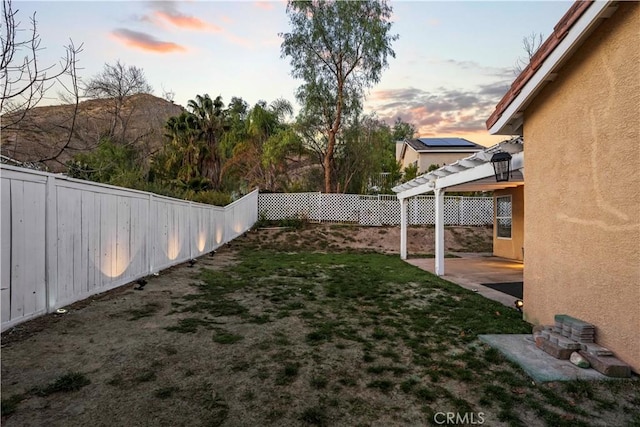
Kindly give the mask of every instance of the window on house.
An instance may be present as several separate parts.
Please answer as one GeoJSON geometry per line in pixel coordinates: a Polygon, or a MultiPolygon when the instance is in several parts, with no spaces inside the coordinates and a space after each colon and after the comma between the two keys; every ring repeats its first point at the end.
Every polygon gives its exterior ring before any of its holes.
{"type": "Polygon", "coordinates": [[[496,213],[497,235],[498,238],[505,238],[510,239],[512,236],[512,199],[510,195],[506,196],[501,196],[496,198],[496,213]]]}

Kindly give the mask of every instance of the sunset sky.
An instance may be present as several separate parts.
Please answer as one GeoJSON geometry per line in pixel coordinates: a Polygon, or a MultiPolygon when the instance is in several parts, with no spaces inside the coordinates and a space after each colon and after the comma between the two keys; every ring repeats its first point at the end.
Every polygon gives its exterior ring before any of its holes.
{"type": "MultiPolygon", "coordinates": [[[[244,98],[251,106],[261,99],[270,102],[282,97],[297,105],[293,94],[301,82],[291,78],[289,60],[280,56],[281,39],[277,34],[290,31],[285,1],[260,2],[250,1],[130,1],[126,2],[108,1],[39,2],[14,0],[13,6],[24,29],[34,11],[42,41],[40,59],[43,65],[57,62],[70,38],[76,45],[85,44],[79,57],[80,75],[85,81],[100,71],[105,63],[121,62],[142,68],[157,97],[168,91],[175,92],[175,102],[184,105],[198,94],[221,95],[226,104],[234,96],[244,98]]],[[[393,1],[393,32],[401,38],[392,46],[396,54],[383,74],[381,82],[370,90],[365,103],[366,110],[391,123],[398,117],[416,126],[421,136],[462,136],[486,146],[506,138],[488,135],[484,123],[515,77],[513,67],[518,57],[523,56],[522,37],[532,33],[542,33],[547,36],[573,2],[567,1],[440,1],[393,1]]]]}

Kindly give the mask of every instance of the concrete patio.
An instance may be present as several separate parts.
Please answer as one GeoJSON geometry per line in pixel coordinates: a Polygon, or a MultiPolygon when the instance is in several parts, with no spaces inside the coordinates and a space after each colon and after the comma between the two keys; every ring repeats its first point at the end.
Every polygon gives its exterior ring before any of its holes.
{"type": "MultiPolygon", "coordinates": [[[[499,302],[507,306],[513,307],[516,298],[510,295],[482,285],[484,283],[523,282],[523,263],[516,261],[493,256],[491,253],[453,253],[457,258],[446,258],[444,279],[457,284],[467,289],[477,291],[480,295],[499,302]]],[[[405,261],[435,275],[435,260],[431,258],[410,258],[405,261]]]]}

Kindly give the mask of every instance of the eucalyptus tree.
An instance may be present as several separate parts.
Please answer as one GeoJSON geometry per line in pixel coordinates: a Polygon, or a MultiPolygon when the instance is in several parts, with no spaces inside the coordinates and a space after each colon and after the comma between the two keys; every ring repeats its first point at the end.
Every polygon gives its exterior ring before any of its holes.
{"type": "Polygon", "coordinates": [[[341,130],[343,116],[360,111],[365,91],[380,80],[382,71],[388,66],[387,58],[396,56],[390,45],[399,37],[391,33],[391,17],[392,9],[385,0],[339,1],[328,0],[296,1],[289,0],[286,10],[290,20],[291,32],[279,34],[283,39],[281,50],[282,57],[289,57],[292,68],[292,76],[304,81],[297,91],[296,96],[302,106],[301,114],[303,121],[316,120],[327,144],[323,151],[324,186],[326,192],[336,191],[332,178],[335,165],[336,138],[341,130]]]}

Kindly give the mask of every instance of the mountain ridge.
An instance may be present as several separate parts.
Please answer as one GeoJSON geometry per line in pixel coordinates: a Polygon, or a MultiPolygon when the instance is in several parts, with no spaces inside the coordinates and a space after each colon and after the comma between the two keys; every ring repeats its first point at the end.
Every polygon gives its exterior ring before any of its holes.
{"type": "MultiPolygon", "coordinates": [[[[86,100],[78,103],[74,121],[75,104],[69,104],[42,106],[31,109],[19,123],[4,130],[0,136],[0,151],[2,155],[23,163],[39,163],[52,172],[64,172],[66,163],[71,160],[76,154],[89,152],[95,149],[104,137],[110,135],[118,143],[134,145],[144,158],[148,158],[162,147],[164,140],[164,125],[170,117],[180,115],[186,108],[150,94],[137,94],[125,97],[121,105],[117,105],[115,98],[86,100]]],[[[11,120],[22,112],[1,116],[0,121],[11,120]]]]}

